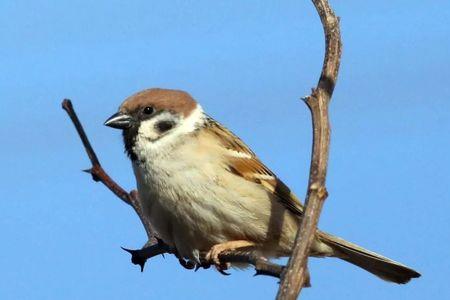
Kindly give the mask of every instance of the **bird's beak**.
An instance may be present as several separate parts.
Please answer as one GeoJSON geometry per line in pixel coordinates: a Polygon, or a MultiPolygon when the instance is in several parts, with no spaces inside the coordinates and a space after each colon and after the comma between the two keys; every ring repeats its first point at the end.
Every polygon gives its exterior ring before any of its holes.
{"type": "Polygon", "coordinates": [[[105,121],[104,125],[107,126],[118,129],[126,129],[131,127],[132,125],[133,119],[130,115],[120,112],[117,113],[113,115],[105,121]]]}

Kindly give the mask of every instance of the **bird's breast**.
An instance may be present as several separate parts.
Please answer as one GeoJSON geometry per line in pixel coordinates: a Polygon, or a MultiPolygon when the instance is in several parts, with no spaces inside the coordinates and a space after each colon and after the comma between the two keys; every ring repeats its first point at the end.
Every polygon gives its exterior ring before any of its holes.
{"type": "Polygon", "coordinates": [[[258,243],[264,243],[267,239],[270,232],[269,226],[274,226],[276,230],[280,231],[282,226],[277,219],[283,220],[283,215],[285,211],[278,201],[274,202],[269,193],[259,185],[239,177],[222,167],[220,156],[212,152],[203,153],[187,142],[187,147],[175,150],[142,163],[135,163],[134,167],[139,193],[144,205],[144,209],[159,236],[167,243],[177,248],[181,255],[190,258],[198,257],[198,252],[207,251],[216,244],[232,240],[248,240],[258,243]]]}

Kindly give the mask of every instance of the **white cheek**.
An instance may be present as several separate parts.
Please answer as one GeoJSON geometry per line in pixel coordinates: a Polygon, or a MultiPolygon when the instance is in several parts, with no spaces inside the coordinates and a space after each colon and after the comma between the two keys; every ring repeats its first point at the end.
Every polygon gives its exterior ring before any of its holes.
{"type": "Polygon", "coordinates": [[[142,122],[139,128],[138,135],[138,137],[150,140],[151,141],[156,140],[160,135],[160,133],[156,130],[155,125],[160,119],[161,118],[155,118],[153,119],[147,120],[142,122]]]}
{"type": "Polygon", "coordinates": [[[203,111],[200,105],[197,105],[196,109],[186,118],[178,120],[178,125],[170,131],[161,135],[161,133],[154,126],[160,121],[170,119],[171,117],[170,113],[163,113],[141,123],[137,136],[136,147],[137,152],[145,152],[147,153],[156,151],[159,153],[164,153],[164,149],[168,151],[178,142],[183,135],[190,133],[196,130],[204,121],[205,115],[204,117],[203,111]]]}
{"type": "Polygon", "coordinates": [[[189,116],[185,119],[182,122],[174,131],[175,131],[175,135],[178,135],[190,133],[194,131],[201,125],[205,122],[205,116],[202,108],[198,103],[196,107],[189,116]]]}

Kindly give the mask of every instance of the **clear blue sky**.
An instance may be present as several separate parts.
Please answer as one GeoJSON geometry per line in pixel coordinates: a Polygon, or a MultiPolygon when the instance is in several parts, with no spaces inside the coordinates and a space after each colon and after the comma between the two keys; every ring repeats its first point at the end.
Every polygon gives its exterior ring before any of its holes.
{"type": "MultiPolygon", "coordinates": [[[[149,262],[142,275],[119,246],[138,248],[147,240],[135,213],[80,170],[90,166],[70,121],[59,107],[63,97],[71,98],[105,168],[128,190],[135,186],[130,164],[123,153],[120,133],[101,125],[126,96],[148,87],[182,88],[198,99],[209,113],[241,136],[278,175],[303,199],[305,192],[309,162],[311,135],[309,111],[299,99],[315,84],[321,67],[323,52],[322,28],[310,1],[0,1],[0,134],[3,144],[0,150],[1,175],[0,232],[2,239],[0,254],[0,299],[201,299],[273,299],[278,286],[276,279],[252,276],[254,271],[233,271],[232,276],[224,277],[209,269],[195,273],[182,269],[173,257],[158,257],[149,262]]],[[[404,286],[388,284],[348,264],[332,259],[311,259],[312,288],[304,291],[304,299],[449,299],[450,258],[449,202],[450,90],[450,3],[446,1],[331,1],[341,19],[344,48],[341,72],[331,107],[333,133],[328,182],[330,195],[321,218],[320,227],[416,268],[424,276],[404,286]]]]}

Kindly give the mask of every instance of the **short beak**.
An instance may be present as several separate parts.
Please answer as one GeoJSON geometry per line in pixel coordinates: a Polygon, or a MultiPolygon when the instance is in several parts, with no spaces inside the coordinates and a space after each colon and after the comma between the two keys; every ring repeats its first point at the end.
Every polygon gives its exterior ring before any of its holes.
{"type": "Polygon", "coordinates": [[[131,127],[133,121],[132,117],[124,113],[119,112],[113,115],[105,121],[104,125],[107,126],[118,129],[126,129],[131,127]]]}

